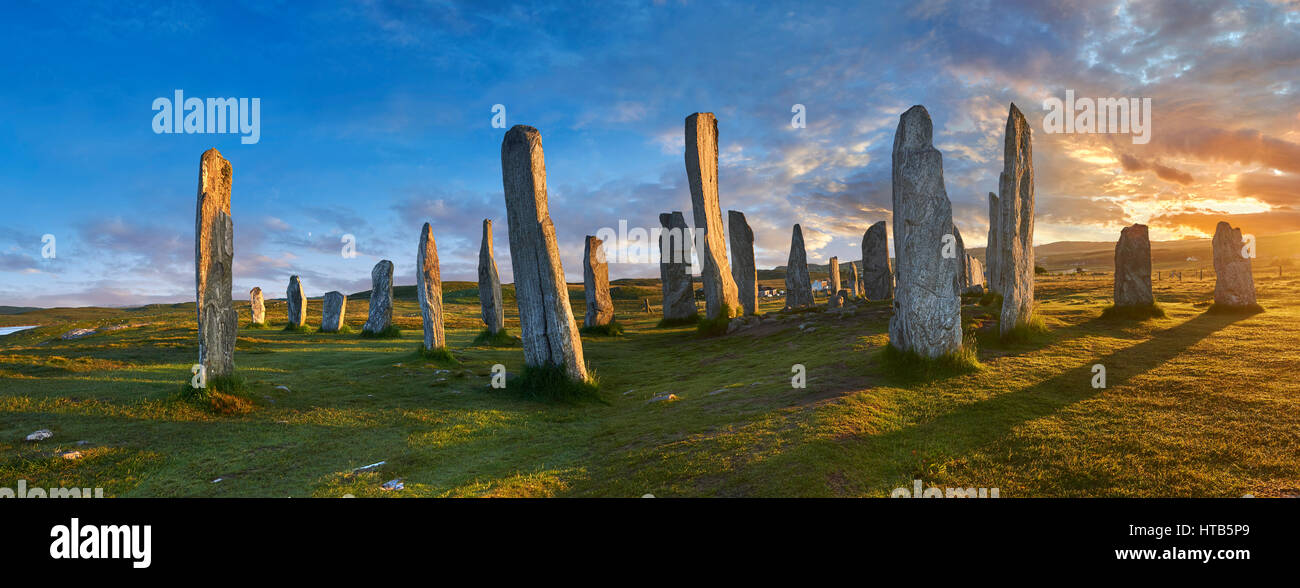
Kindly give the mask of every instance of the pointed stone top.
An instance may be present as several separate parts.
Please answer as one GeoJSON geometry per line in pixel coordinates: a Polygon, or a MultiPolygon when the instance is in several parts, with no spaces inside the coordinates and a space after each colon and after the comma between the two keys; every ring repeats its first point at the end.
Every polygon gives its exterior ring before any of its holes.
{"type": "Polygon", "coordinates": [[[214,147],[210,148],[203,153],[201,157],[201,161],[207,161],[212,158],[222,161],[227,161],[218,150],[214,147]]]}
{"type": "Polygon", "coordinates": [[[997,196],[994,192],[990,192],[989,191],[988,196],[991,201],[996,202],[997,200],[997,196]]]}
{"type": "Polygon", "coordinates": [[[933,125],[927,110],[921,105],[915,105],[901,115],[897,129],[893,148],[894,152],[924,150],[933,149],[932,139],[933,125]]]}
{"type": "Polygon", "coordinates": [[[509,146],[523,144],[536,144],[540,147],[541,140],[540,131],[533,127],[525,125],[514,125],[504,136],[502,144],[502,150],[504,154],[509,146]]]}
{"type": "Polygon", "coordinates": [[[1009,108],[1008,117],[1006,127],[1006,144],[1009,146],[1019,138],[1027,145],[1032,130],[1027,120],[1023,114],[1013,102],[1009,108]]]}
{"type": "Polygon", "coordinates": [[[202,153],[200,167],[199,192],[199,208],[206,208],[214,206],[218,210],[230,216],[230,196],[232,181],[232,166],[214,147],[202,153]]]}
{"type": "Polygon", "coordinates": [[[1010,104],[1008,118],[1015,118],[1023,121],[1025,117],[1018,107],[1012,101],[1010,104]]]}

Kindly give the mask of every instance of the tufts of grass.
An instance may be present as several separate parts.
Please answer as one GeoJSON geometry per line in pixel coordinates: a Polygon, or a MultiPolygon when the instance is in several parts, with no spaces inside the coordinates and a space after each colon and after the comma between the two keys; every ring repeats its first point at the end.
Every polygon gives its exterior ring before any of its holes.
{"type": "Polygon", "coordinates": [[[935,358],[928,358],[909,350],[905,351],[889,343],[878,353],[878,361],[884,375],[900,380],[912,382],[941,379],[975,372],[984,368],[978,361],[977,344],[975,338],[969,334],[963,337],[963,346],[961,350],[945,354],[935,358]]]}
{"type": "Polygon", "coordinates": [[[237,374],[207,378],[204,388],[193,388],[188,380],[181,387],[174,400],[195,405],[215,414],[226,415],[247,414],[253,410],[253,403],[243,395],[246,387],[244,378],[237,374]]]}
{"type": "Polygon", "coordinates": [[[256,323],[258,322],[250,322],[243,327],[246,329],[258,329],[258,330],[271,328],[266,322],[256,323]]]}
{"type": "Polygon", "coordinates": [[[697,324],[701,318],[700,314],[697,313],[686,317],[669,319],[668,318],[662,319],[658,322],[656,326],[661,328],[681,326],[697,324]]]}
{"type": "Polygon", "coordinates": [[[302,325],[294,325],[290,323],[285,326],[283,330],[287,332],[293,332],[308,333],[312,332],[312,328],[304,324],[302,325]]]}
{"type": "Polygon", "coordinates": [[[725,334],[733,313],[729,305],[723,304],[720,309],[718,316],[712,319],[705,318],[701,317],[697,322],[696,327],[696,336],[703,338],[719,336],[725,334]]]}
{"type": "Polygon", "coordinates": [[[391,324],[383,330],[376,332],[374,332],[363,329],[360,334],[361,337],[368,338],[382,339],[391,338],[400,338],[402,335],[402,330],[395,325],[391,324]]]}
{"type": "Polygon", "coordinates": [[[1105,319],[1126,320],[1135,320],[1139,321],[1151,318],[1165,318],[1166,314],[1163,308],[1158,304],[1150,305],[1122,306],[1111,305],[1104,308],[1101,314],[1101,318],[1105,319]]]}
{"type": "Polygon", "coordinates": [[[979,303],[982,306],[989,307],[995,309],[1000,309],[1003,301],[1003,296],[991,290],[987,290],[984,295],[980,298],[979,303]]]}
{"type": "Polygon", "coordinates": [[[541,366],[524,366],[521,374],[507,381],[505,389],[514,391],[531,400],[569,404],[588,402],[609,403],[600,395],[598,379],[589,371],[589,381],[576,381],[568,375],[564,365],[548,364],[541,366]]]}
{"type": "Polygon", "coordinates": [[[351,334],[355,331],[348,325],[345,324],[340,326],[337,330],[326,330],[322,328],[317,330],[319,333],[330,334],[351,334]]]}
{"type": "Polygon", "coordinates": [[[1227,305],[1214,303],[1206,311],[1207,314],[1227,315],[1251,315],[1264,312],[1264,308],[1258,304],[1242,305],[1227,305]]]}
{"type": "Polygon", "coordinates": [[[460,363],[445,346],[431,349],[426,347],[422,341],[419,347],[417,353],[422,359],[430,360],[434,361],[459,364],[460,363]]]}
{"type": "Polygon", "coordinates": [[[485,328],[478,333],[473,342],[474,345],[484,345],[492,347],[514,347],[519,345],[519,340],[515,337],[509,334],[507,330],[503,328],[494,333],[485,328]]]}
{"type": "Polygon", "coordinates": [[[1049,330],[1043,318],[1036,313],[1032,313],[1024,320],[1019,322],[1010,330],[1000,335],[1000,340],[1004,343],[1036,343],[1043,342],[1047,337],[1049,330]]]}
{"type": "Polygon", "coordinates": [[[602,336],[620,336],[624,334],[624,326],[616,321],[612,321],[604,325],[598,325],[586,327],[582,327],[579,331],[583,334],[602,336]]]}

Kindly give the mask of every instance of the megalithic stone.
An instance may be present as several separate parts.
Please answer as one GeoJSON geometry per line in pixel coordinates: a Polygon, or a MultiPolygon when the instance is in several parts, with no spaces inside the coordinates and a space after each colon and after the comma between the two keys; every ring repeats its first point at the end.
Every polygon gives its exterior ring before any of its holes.
{"type": "Polygon", "coordinates": [[[728,317],[741,313],[736,286],[729,267],[718,193],[718,139],[717,121],[712,113],[696,113],[687,117],[685,123],[685,161],[692,200],[696,231],[704,229],[704,250],[696,253],[702,256],[702,278],[706,304],[706,317],[712,319],[722,316],[725,308],[728,317]]]}
{"type": "Polygon", "coordinates": [[[199,363],[204,366],[207,377],[226,376],[234,372],[234,352],[237,333],[238,314],[232,302],[233,228],[231,205],[232,167],[214,147],[204,152],[201,157],[196,209],[195,241],[196,305],[199,345],[199,363]]]}
{"type": "Polygon", "coordinates": [[[344,323],[347,297],[339,291],[332,291],[325,294],[322,301],[322,318],[320,330],[323,332],[336,332],[340,330],[344,323]]]}
{"type": "Polygon", "coordinates": [[[998,273],[1001,284],[994,285],[1004,297],[998,329],[1004,335],[1031,318],[1034,304],[1034,271],[1035,265],[1033,245],[1034,225],[1034,179],[1031,144],[1031,127],[1021,112],[1013,103],[1010,107],[1006,126],[1004,146],[1004,168],[1000,176],[998,201],[1000,208],[998,246],[1000,252],[998,273]]]}
{"type": "Polygon", "coordinates": [[[944,236],[954,230],[950,203],[944,186],[942,156],[932,143],[932,122],[925,108],[917,105],[902,114],[895,135],[892,154],[893,227],[897,267],[897,287],[894,293],[894,311],[889,324],[890,342],[897,348],[931,358],[960,351],[962,347],[960,300],[956,287],[959,280],[960,261],[943,255],[944,236]]]}
{"type": "Polygon", "coordinates": [[[388,260],[380,260],[372,270],[372,287],[370,293],[368,318],[363,327],[363,332],[374,334],[382,333],[392,325],[393,301],[393,275],[394,267],[392,262],[388,260]]]}
{"type": "Polygon", "coordinates": [[[1228,222],[1218,222],[1212,242],[1214,266],[1216,274],[1215,293],[1215,304],[1233,307],[1249,307],[1257,304],[1251,261],[1244,248],[1241,230],[1230,226],[1228,222]]]}
{"type": "Polygon", "coordinates": [[[250,299],[251,321],[254,324],[261,325],[265,324],[265,309],[263,293],[260,287],[254,287],[250,292],[250,299]]]}
{"type": "Polygon", "coordinates": [[[959,296],[969,285],[969,267],[967,263],[967,256],[964,245],[964,241],[962,237],[959,228],[954,224],[951,231],[954,236],[956,253],[956,258],[958,262],[958,273],[953,284],[953,289],[959,296]]]}
{"type": "Polygon", "coordinates": [[[790,309],[812,306],[814,302],[810,276],[807,265],[807,259],[804,241],[800,224],[795,224],[792,231],[792,238],[785,279],[786,289],[786,301],[785,308],[790,309]]]}
{"type": "Polygon", "coordinates": [[[968,291],[976,286],[980,286],[982,291],[985,282],[983,265],[979,259],[966,253],[964,270],[963,287],[968,291]]]}
{"type": "Polygon", "coordinates": [[[893,280],[888,247],[888,235],[885,221],[879,221],[871,226],[864,234],[861,247],[863,258],[863,296],[870,300],[886,300],[893,297],[893,280]]]}
{"type": "Polygon", "coordinates": [[[436,243],[430,224],[426,222],[422,227],[417,251],[416,284],[417,297],[421,308],[424,338],[423,347],[431,350],[445,347],[442,284],[440,276],[440,267],[436,243]]]}
{"type": "Polygon", "coordinates": [[[495,262],[491,220],[483,219],[483,232],[478,265],[478,288],[482,319],[489,333],[495,334],[504,328],[504,310],[498,269],[495,262]]]}
{"type": "Polygon", "coordinates": [[[1150,306],[1154,304],[1151,277],[1151,259],[1148,226],[1141,224],[1135,224],[1123,229],[1115,247],[1114,262],[1115,269],[1113,295],[1115,307],[1150,306]]]}
{"type": "Polygon", "coordinates": [[[614,318],[614,309],[609,289],[608,268],[603,247],[603,241],[594,236],[586,236],[584,250],[584,288],[586,307],[583,327],[591,327],[609,324],[614,318]]]}
{"type": "Polygon", "coordinates": [[[850,293],[853,298],[858,298],[862,297],[862,283],[857,262],[850,262],[852,284],[851,282],[850,293]]]}
{"type": "Polygon", "coordinates": [[[577,325],[573,318],[554,228],[549,215],[544,156],[540,133],[533,127],[516,125],[505,134],[501,150],[503,186],[506,205],[511,257],[526,365],[563,365],[568,376],[578,381],[588,381],[588,375],[577,325]]]}
{"type": "Polygon", "coordinates": [[[752,315],[756,313],[757,303],[757,277],[753,243],[754,235],[742,212],[731,210],[728,214],[728,230],[732,260],[731,270],[737,289],[738,300],[745,315],[752,315]]]}
{"type": "Polygon", "coordinates": [[[693,248],[693,238],[680,211],[659,214],[659,219],[663,230],[660,237],[660,271],[663,299],[662,308],[663,318],[669,320],[686,319],[697,314],[690,268],[693,248]]]}
{"type": "Polygon", "coordinates": [[[300,327],[304,325],[306,321],[307,307],[307,300],[305,296],[299,275],[291,275],[286,293],[287,303],[288,324],[292,327],[300,327]]]}
{"type": "Polygon", "coordinates": [[[985,252],[985,259],[988,275],[987,287],[995,291],[1000,287],[1000,267],[999,258],[1000,254],[999,237],[1001,230],[999,220],[1002,211],[997,195],[991,192],[988,194],[989,206],[989,227],[985,252]]]}
{"type": "Polygon", "coordinates": [[[830,257],[828,265],[829,281],[828,293],[832,296],[837,295],[841,288],[841,277],[839,264],[837,255],[830,257]]]}

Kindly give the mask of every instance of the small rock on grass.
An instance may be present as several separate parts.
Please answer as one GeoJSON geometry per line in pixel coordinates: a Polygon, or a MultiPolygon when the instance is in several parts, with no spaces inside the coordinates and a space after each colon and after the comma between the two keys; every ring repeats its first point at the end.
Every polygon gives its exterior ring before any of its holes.
{"type": "Polygon", "coordinates": [[[384,490],[400,490],[404,489],[404,482],[400,479],[394,479],[396,480],[391,480],[383,484],[381,487],[384,490]]]}
{"type": "Polygon", "coordinates": [[[673,402],[678,400],[678,397],[674,394],[670,393],[666,393],[655,396],[646,402],[647,404],[655,402],[673,402]]]}
{"type": "Polygon", "coordinates": [[[52,432],[48,429],[40,429],[28,435],[24,440],[31,442],[38,442],[52,437],[52,432]]]}
{"type": "Polygon", "coordinates": [[[79,451],[69,451],[61,454],[62,459],[71,460],[80,459],[84,455],[79,451]]]}

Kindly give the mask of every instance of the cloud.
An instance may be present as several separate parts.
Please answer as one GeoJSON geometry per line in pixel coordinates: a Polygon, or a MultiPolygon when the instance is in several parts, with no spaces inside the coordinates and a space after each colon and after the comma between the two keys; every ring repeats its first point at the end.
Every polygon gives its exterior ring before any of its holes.
{"type": "Polygon", "coordinates": [[[1194,181],[1191,174],[1174,168],[1163,165],[1157,162],[1150,162],[1141,160],[1129,154],[1123,154],[1119,159],[1124,170],[1132,172],[1148,170],[1154,171],[1159,178],[1166,180],[1183,184],[1190,184],[1194,181]]]}

